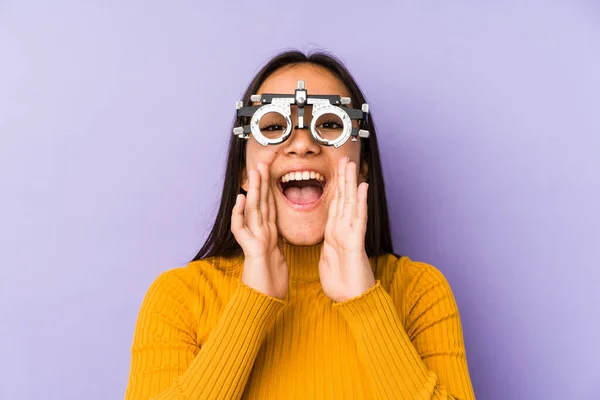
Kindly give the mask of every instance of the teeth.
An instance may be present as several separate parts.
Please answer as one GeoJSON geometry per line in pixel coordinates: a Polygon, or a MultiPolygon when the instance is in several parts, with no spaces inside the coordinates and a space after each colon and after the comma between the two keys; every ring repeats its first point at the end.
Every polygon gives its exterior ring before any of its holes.
{"type": "Polygon", "coordinates": [[[299,171],[295,172],[291,172],[286,174],[281,177],[281,182],[287,182],[295,180],[304,180],[315,179],[319,181],[325,181],[324,177],[320,173],[312,171],[299,171]]]}

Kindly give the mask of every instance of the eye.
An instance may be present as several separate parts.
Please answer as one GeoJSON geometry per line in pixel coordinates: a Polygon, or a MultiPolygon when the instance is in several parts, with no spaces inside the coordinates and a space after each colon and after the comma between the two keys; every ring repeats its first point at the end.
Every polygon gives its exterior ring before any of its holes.
{"type": "Polygon", "coordinates": [[[333,120],[329,121],[323,121],[319,126],[323,129],[332,129],[332,130],[336,129],[340,129],[343,127],[336,121],[333,120]]]}
{"type": "Polygon", "coordinates": [[[260,128],[261,131],[267,131],[269,132],[280,131],[284,130],[284,127],[282,125],[272,124],[260,128]]]}

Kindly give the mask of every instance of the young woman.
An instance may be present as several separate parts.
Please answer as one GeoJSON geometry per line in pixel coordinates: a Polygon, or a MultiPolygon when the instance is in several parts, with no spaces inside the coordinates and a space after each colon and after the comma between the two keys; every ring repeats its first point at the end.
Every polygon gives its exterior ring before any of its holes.
{"type": "Polygon", "coordinates": [[[268,62],[251,82],[239,107],[230,146],[220,207],[213,229],[198,255],[186,267],[163,272],[150,287],[140,311],[132,349],[131,373],[125,399],[473,399],[458,310],[451,289],[442,274],[435,267],[393,254],[383,180],[375,129],[359,87],[341,63],[327,54],[306,55],[293,51],[283,53],[268,62]]]}

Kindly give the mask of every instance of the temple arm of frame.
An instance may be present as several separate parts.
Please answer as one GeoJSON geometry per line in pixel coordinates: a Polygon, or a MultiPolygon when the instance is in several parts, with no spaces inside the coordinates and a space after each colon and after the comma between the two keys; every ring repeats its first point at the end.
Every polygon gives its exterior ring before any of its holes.
{"type": "Polygon", "coordinates": [[[363,111],[359,109],[348,108],[346,107],[342,107],[342,108],[348,115],[351,119],[364,119],[366,113],[363,111]]]}
{"type": "Polygon", "coordinates": [[[247,107],[242,107],[238,109],[237,110],[237,116],[240,117],[252,117],[252,115],[262,106],[245,106],[247,107]]]}
{"type": "Polygon", "coordinates": [[[356,138],[357,136],[363,138],[367,138],[370,136],[370,132],[369,131],[353,127],[351,133],[351,137],[356,138]]]}
{"type": "Polygon", "coordinates": [[[243,125],[245,126],[234,127],[233,130],[233,135],[241,137],[246,137],[251,133],[251,129],[250,125],[243,125]]]}

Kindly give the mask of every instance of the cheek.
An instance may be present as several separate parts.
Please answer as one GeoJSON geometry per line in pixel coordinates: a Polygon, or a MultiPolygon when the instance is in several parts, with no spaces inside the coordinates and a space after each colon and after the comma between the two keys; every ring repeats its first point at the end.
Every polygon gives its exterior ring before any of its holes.
{"type": "Polygon", "coordinates": [[[359,166],[360,164],[360,156],[361,148],[360,141],[355,142],[351,142],[349,139],[344,145],[337,149],[331,148],[327,148],[329,157],[329,162],[330,166],[337,176],[337,171],[338,165],[341,159],[345,157],[350,157],[350,160],[354,162],[359,166]]]}
{"type": "Polygon", "coordinates": [[[264,147],[253,140],[249,142],[246,149],[246,167],[250,169],[256,169],[260,161],[270,166],[274,160],[277,156],[279,152],[278,146],[268,146],[264,147]]]}

